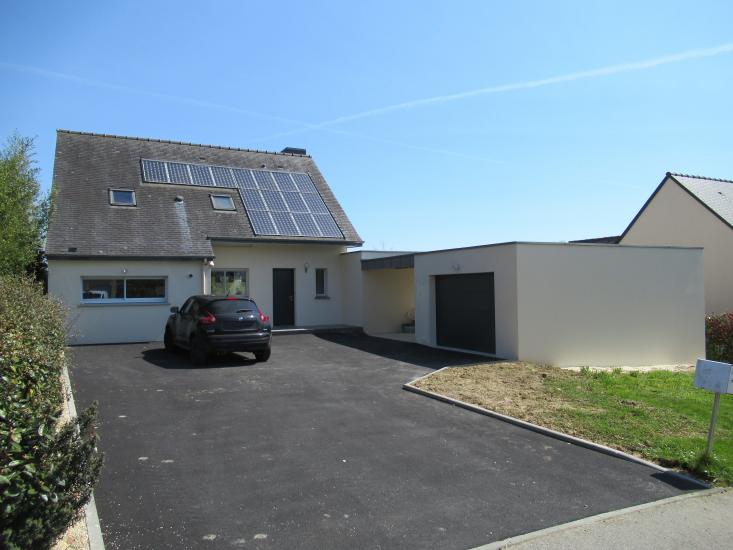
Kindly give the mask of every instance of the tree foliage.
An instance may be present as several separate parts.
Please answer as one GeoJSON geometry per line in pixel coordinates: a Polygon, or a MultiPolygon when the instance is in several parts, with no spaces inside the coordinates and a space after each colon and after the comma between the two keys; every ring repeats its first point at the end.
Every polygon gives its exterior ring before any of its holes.
{"type": "Polygon", "coordinates": [[[35,165],[33,139],[14,134],[8,140],[5,146],[0,152],[0,275],[17,274],[33,271],[41,245],[45,236],[49,211],[49,199],[41,197],[38,176],[39,170],[35,165]]]}

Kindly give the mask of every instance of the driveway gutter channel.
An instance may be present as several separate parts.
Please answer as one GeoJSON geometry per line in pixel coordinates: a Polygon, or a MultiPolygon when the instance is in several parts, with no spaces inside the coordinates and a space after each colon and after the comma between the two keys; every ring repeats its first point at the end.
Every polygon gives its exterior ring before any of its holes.
{"type": "MultiPolygon", "coordinates": [[[[101,527],[94,497],[93,490],[89,502],[85,505],[84,512],[85,520],[88,533],[89,550],[105,550],[101,527]]],[[[68,392],[67,403],[71,419],[75,419],[77,415],[72,389],[67,366],[64,364],[62,372],[63,379],[68,392]]]]}
{"type": "Polygon", "coordinates": [[[697,484],[703,489],[708,489],[712,486],[700,480],[672,469],[666,468],[655,463],[616,449],[554,430],[494,411],[440,394],[419,388],[414,384],[439,372],[453,367],[448,366],[415,379],[403,385],[404,390],[419,394],[434,399],[512,424],[567,442],[625,460],[646,466],[671,476],[677,477],[689,482],[697,484]]]}

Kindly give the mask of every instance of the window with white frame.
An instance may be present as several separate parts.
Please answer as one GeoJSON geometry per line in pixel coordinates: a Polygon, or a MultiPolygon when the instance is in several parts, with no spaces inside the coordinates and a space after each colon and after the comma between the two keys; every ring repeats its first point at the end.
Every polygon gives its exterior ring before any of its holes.
{"type": "Polygon", "coordinates": [[[136,206],[136,202],[135,191],[128,189],[109,188],[109,201],[111,205],[118,206],[136,206]]]}
{"type": "Polygon", "coordinates": [[[315,272],[316,286],[316,297],[324,297],[328,295],[328,286],[327,268],[316,268],[315,272]]]}
{"type": "Polygon", "coordinates": [[[82,302],[91,303],[165,303],[167,299],[167,278],[163,277],[82,277],[82,302]]]}
{"type": "Polygon", "coordinates": [[[248,269],[213,269],[211,272],[211,294],[221,296],[249,296],[248,277],[248,269]]]}
{"type": "Polygon", "coordinates": [[[216,210],[234,211],[236,208],[234,204],[233,199],[231,195],[216,195],[212,194],[210,197],[212,204],[213,208],[216,210]]]}

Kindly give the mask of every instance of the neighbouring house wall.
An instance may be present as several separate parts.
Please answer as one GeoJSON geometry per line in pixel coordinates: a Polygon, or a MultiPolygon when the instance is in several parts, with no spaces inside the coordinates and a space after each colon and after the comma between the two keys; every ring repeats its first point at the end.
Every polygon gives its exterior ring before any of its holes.
{"type": "Polygon", "coordinates": [[[248,270],[250,296],[255,300],[262,311],[271,316],[273,311],[273,268],[292,268],[295,272],[295,323],[299,326],[342,324],[342,293],[341,256],[346,247],[338,245],[267,244],[230,245],[214,242],[215,264],[214,269],[244,269],[248,270]],[[316,268],[327,268],[327,299],[315,298],[315,272],[316,268]],[[304,270],[307,262],[309,271],[304,270]]]}
{"type": "Polygon", "coordinates": [[[136,342],[162,340],[165,324],[171,305],[181,305],[188,296],[202,293],[202,260],[173,261],[103,260],[49,260],[49,294],[61,300],[68,309],[69,333],[69,344],[90,344],[136,342]],[[167,302],[151,304],[81,304],[82,277],[100,277],[127,277],[146,276],[167,278],[167,302]]]}
{"type": "Polygon", "coordinates": [[[621,241],[621,244],[638,245],[667,245],[704,247],[705,291],[705,305],[707,313],[733,312],[733,230],[717,217],[673,180],[667,180],[621,241]]]}
{"type": "Polygon", "coordinates": [[[519,359],[563,366],[603,366],[675,364],[691,364],[705,354],[704,321],[703,251],[699,249],[638,247],[611,245],[577,245],[519,244],[517,254],[519,359]]]}
{"type": "Polygon", "coordinates": [[[516,262],[516,243],[495,246],[419,254],[415,255],[415,279],[416,339],[418,343],[436,346],[435,301],[435,276],[471,273],[494,272],[496,335],[496,356],[514,360],[517,356],[517,285],[516,262]]]}
{"type": "Polygon", "coordinates": [[[363,274],[361,267],[362,252],[353,252],[341,255],[340,261],[342,278],[343,282],[342,287],[342,319],[344,324],[359,327],[363,327],[363,307],[364,299],[363,274]]]}
{"type": "Polygon", "coordinates": [[[369,334],[392,333],[401,331],[401,325],[409,321],[408,314],[414,310],[415,304],[414,269],[404,268],[406,269],[376,269],[363,271],[363,329],[369,334]]]}

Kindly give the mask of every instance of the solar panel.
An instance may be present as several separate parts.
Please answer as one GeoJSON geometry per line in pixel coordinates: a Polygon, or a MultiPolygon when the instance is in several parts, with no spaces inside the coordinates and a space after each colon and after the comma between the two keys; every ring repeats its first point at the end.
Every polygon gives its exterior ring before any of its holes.
{"type": "Polygon", "coordinates": [[[255,233],[262,235],[278,235],[279,233],[272,222],[269,212],[253,210],[248,210],[248,214],[255,233]]]}
{"type": "Polygon", "coordinates": [[[251,171],[259,188],[262,189],[273,190],[277,190],[275,183],[271,175],[271,172],[261,171],[251,171]]]}
{"type": "Polygon", "coordinates": [[[285,192],[282,194],[288,208],[291,212],[303,212],[307,213],[309,211],[302,197],[302,195],[296,192],[285,192]]]}
{"type": "Polygon", "coordinates": [[[329,213],[328,209],[319,195],[315,194],[303,194],[302,196],[310,211],[314,213],[323,213],[325,214],[329,213]]]}
{"type": "Polygon", "coordinates": [[[298,229],[294,223],[291,214],[287,212],[271,212],[272,217],[278,230],[280,235],[288,235],[295,236],[299,235],[298,229]]]}
{"type": "Polygon", "coordinates": [[[169,176],[171,183],[184,184],[191,184],[191,181],[187,165],[179,163],[173,163],[169,162],[167,164],[169,176]]]}
{"type": "Polygon", "coordinates": [[[321,234],[311,214],[299,213],[292,213],[293,217],[300,230],[300,234],[304,236],[320,237],[321,234]]]}
{"type": "Polygon", "coordinates": [[[242,189],[241,192],[245,206],[249,211],[249,209],[256,210],[268,210],[261,196],[259,191],[255,189],[242,189]]]}
{"type": "Polygon", "coordinates": [[[251,172],[252,171],[241,169],[233,169],[232,171],[237,185],[241,188],[256,188],[256,184],[251,172]]]}
{"type": "Polygon", "coordinates": [[[159,182],[168,183],[168,179],[164,162],[149,160],[142,160],[143,176],[143,180],[150,182],[159,182]]]}
{"type": "Polygon", "coordinates": [[[310,176],[305,173],[259,170],[187,163],[142,159],[143,180],[148,182],[181,184],[208,187],[238,188],[254,231],[258,235],[276,235],[344,238],[310,176]]]}
{"type": "Polygon", "coordinates": [[[298,190],[293,181],[288,173],[278,172],[272,172],[273,175],[278,185],[280,190],[284,192],[289,191],[293,191],[297,192],[298,190]]]}
{"type": "Polygon", "coordinates": [[[297,186],[299,191],[303,193],[318,193],[313,183],[308,174],[300,173],[293,173],[291,175],[297,186]]]}
{"type": "Polygon", "coordinates": [[[189,166],[193,182],[194,185],[211,186],[215,185],[210,172],[208,166],[206,166],[191,164],[189,166]]]}
{"type": "Polygon", "coordinates": [[[312,214],[321,232],[324,237],[337,237],[342,238],[343,236],[340,230],[330,214],[312,214]]]}
{"type": "Polygon", "coordinates": [[[269,211],[288,211],[288,209],[284,202],[280,193],[275,191],[271,191],[263,190],[262,194],[269,211]]]}
{"type": "Polygon", "coordinates": [[[221,187],[235,187],[236,185],[230,168],[215,166],[210,166],[214,179],[215,185],[221,187]]]}

